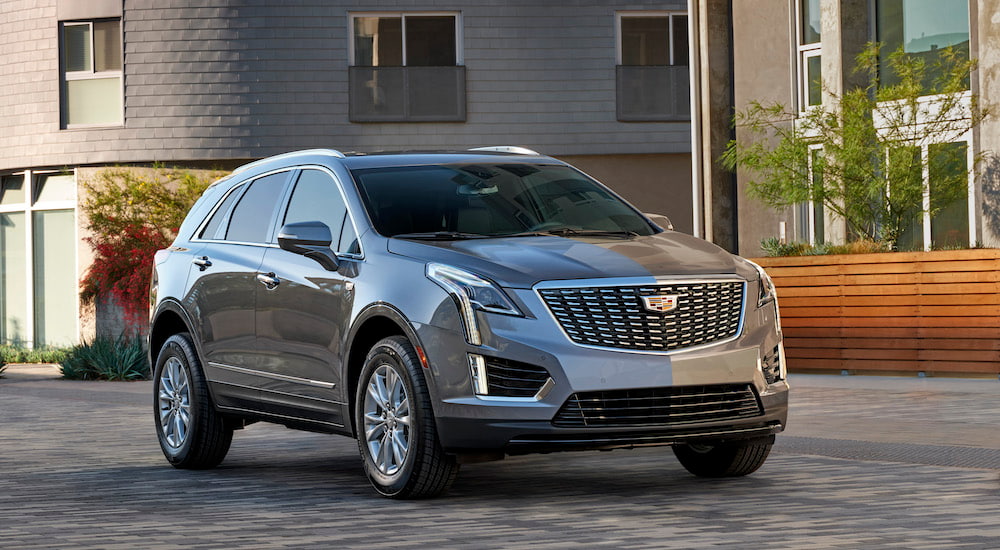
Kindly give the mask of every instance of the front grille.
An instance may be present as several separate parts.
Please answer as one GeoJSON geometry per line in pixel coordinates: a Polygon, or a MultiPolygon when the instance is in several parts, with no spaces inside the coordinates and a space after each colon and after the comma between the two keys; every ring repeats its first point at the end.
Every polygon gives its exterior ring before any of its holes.
{"type": "Polygon", "coordinates": [[[578,344],[602,347],[646,351],[670,351],[718,342],[735,336],[739,330],[744,298],[744,283],[739,281],[670,283],[645,286],[629,286],[541,289],[539,293],[570,339],[578,344]],[[676,308],[664,313],[647,310],[641,298],[653,296],[676,296],[676,308]]]}
{"type": "Polygon", "coordinates": [[[731,420],[761,416],[763,412],[751,385],[726,385],[688,386],[606,391],[584,392],[572,394],[551,422],[558,427],[573,427],[675,426],[703,422],[731,420]]]}
{"type": "Polygon", "coordinates": [[[516,397],[534,397],[549,378],[549,374],[543,367],[509,360],[491,357],[485,357],[489,396],[516,397]]]}

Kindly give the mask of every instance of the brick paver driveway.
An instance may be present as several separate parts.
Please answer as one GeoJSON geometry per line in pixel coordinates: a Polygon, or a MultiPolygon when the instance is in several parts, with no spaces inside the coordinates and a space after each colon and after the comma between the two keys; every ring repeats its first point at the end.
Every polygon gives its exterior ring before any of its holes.
{"type": "Polygon", "coordinates": [[[361,548],[719,548],[1000,548],[1000,381],[794,376],[791,423],[765,467],[749,478],[707,481],[689,476],[666,448],[528,456],[495,463],[466,465],[448,497],[431,501],[395,502],[376,497],[364,480],[355,443],[345,438],[298,432],[260,423],[238,433],[227,460],[215,471],[177,471],[166,464],[157,446],[152,423],[150,383],[71,382],[52,379],[52,371],[37,367],[14,367],[0,383],[0,548],[273,548],[296,547],[361,548]]]}

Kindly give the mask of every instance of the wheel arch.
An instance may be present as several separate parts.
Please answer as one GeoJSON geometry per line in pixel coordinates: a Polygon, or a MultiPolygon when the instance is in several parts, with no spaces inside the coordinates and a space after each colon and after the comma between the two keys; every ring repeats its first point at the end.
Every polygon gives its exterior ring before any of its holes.
{"type": "MultiPolygon", "coordinates": [[[[399,310],[386,304],[375,304],[365,309],[357,318],[350,334],[342,380],[346,383],[345,387],[351,431],[355,435],[357,427],[354,415],[354,408],[356,404],[356,390],[365,359],[374,344],[384,338],[397,335],[406,337],[414,348],[422,348],[419,339],[411,324],[399,310]]],[[[432,385],[428,383],[428,389],[433,393],[432,385]]]]}
{"type": "Polygon", "coordinates": [[[158,354],[164,343],[170,336],[182,332],[189,333],[196,352],[201,355],[200,344],[186,313],[180,305],[170,299],[161,303],[156,312],[150,325],[148,339],[148,352],[151,368],[155,365],[158,354]]]}

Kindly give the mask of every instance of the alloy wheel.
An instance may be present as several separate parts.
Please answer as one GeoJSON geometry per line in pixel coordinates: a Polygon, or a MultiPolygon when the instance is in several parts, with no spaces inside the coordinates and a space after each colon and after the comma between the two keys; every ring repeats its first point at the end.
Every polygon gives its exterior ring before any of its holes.
{"type": "Polygon", "coordinates": [[[165,364],[160,375],[158,398],[160,426],[167,445],[173,448],[179,448],[184,444],[188,436],[191,420],[191,390],[187,373],[181,361],[176,357],[170,357],[165,364]]]}
{"type": "Polygon", "coordinates": [[[364,429],[369,457],[383,475],[394,475],[402,468],[409,450],[410,432],[410,421],[409,400],[403,379],[393,367],[387,364],[381,364],[372,373],[368,381],[364,402],[364,429]]]}

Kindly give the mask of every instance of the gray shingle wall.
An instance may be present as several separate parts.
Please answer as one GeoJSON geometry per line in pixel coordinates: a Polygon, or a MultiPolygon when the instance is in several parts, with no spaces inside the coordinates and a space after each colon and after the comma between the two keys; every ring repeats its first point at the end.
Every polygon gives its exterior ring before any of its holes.
{"type": "Polygon", "coordinates": [[[255,158],[302,147],[333,147],[347,149],[459,148],[488,144],[521,144],[555,155],[688,152],[690,139],[688,123],[622,123],[615,121],[615,10],[684,9],[686,1],[501,1],[466,0],[462,2],[391,0],[345,1],[299,0],[284,2],[232,2],[197,0],[126,0],[124,15],[126,93],[125,128],[59,130],[58,29],[55,0],[5,0],[0,3],[0,169],[116,162],[169,161],[255,158]],[[348,123],[348,13],[352,11],[452,11],[461,6],[467,74],[467,121],[463,123],[348,123]]]}

